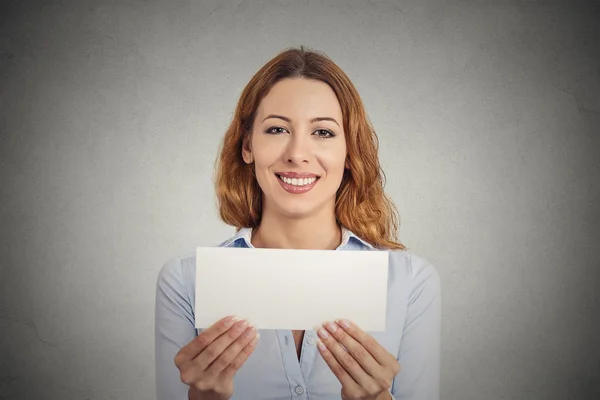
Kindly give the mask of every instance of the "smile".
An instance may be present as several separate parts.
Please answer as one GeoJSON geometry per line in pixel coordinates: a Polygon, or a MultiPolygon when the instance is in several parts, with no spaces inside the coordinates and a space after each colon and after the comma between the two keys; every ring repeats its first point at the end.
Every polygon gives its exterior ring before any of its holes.
{"type": "Polygon", "coordinates": [[[312,189],[316,184],[319,179],[319,176],[292,177],[276,174],[278,180],[281,185],[283,189],[290,193],[294,194],[298,194],[305,193],[312,189]]]}

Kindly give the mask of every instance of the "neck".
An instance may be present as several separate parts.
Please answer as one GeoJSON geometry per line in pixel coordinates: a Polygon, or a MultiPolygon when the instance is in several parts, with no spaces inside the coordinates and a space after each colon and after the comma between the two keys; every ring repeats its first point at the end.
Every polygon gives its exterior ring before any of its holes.
{"type": "Polygon", "coordinates": [[[317,216],[300,219],[283,219],[278,216],[276,217],[269,214],[264,214],[259,227],[254,228],[251,241],[254,247],[261,248],[302,249],[332,250],[340,246],[342,234],[333,214],[332,213],[331,218],[325,219],[321,216],[317,216]]]}

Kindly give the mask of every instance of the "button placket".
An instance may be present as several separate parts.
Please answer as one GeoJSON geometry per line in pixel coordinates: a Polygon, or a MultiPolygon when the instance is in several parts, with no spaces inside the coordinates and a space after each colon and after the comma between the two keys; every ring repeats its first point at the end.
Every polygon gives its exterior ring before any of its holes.
{"type": "MultiPolygon", "coordinates": [[[[277,330],[277,334],[280,349],[283,359],[284,366],[287,377],[291,386],[288,386],[290,395],[295,396],[305,393],[305,386],[306,386],[300,364],[298,361],[296,349],[294,345],[293,335],[291,330],[277,330]],[[298,390],[302,390],[302,392],[298,394],[298,390]]],[[[305,357],[303,350],[301,357],[305,357]]],[[[293,397],[300,399],[301,397],[293,397]]]]}
{"type": "Polygon", "coordinates": [[[317,339],[316,334],[314,330],[305,330],[305,338],[303,342],[302,356],[300,366],[304,380],[303,379],[304,387],[304,392],[307,393],[308,391],[308,387],[311,377],[316,357],[318,352],[316,347],[317,339]]]}

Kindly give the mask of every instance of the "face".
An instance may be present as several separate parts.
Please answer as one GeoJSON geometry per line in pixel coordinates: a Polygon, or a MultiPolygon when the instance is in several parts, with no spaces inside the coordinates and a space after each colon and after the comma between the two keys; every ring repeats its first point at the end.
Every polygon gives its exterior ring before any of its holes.
{"type": "Polygon", "coordinates": [[[255,163],[256,178],[263,192],[263,212],[274,212],[286,217],[299,218],[323,215],[334,212],[336,192],[340,186],[346,162],[346,143],[343,128],[341,107],[333,90],[324,82],[302,78],[288,79],[278,81],[259,104],[250,139],[245,139],[243,147],[243,156],[245,163],[255,163]]]}

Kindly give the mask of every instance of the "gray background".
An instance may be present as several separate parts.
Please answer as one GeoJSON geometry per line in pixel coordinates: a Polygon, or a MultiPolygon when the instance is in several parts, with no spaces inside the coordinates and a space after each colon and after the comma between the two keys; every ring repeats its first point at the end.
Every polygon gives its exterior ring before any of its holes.
{"type": "Polygon", "coordinates": [[[244,85],[264,63],[286,47],[304,45],[325,52],[347,72],[359,90],[381,141],[380,157],[388,179],[386,188],[401,212],[401,238],[412,250],[438,267],[443,283],[442,399],[600,399],[599,205],[600,191],[600,8],[590,2],[556,1],[220,1],[130,1],[3,2],[0,25],[0,174],[1,178],[0,257],[0,399],[154,399],[153,329],[154,295],[157,272],[166,260],[198,245],[214,245],[232,235],[234,230],[218,221],[212,185],[212,170],[218,146],[244,85]]]}

